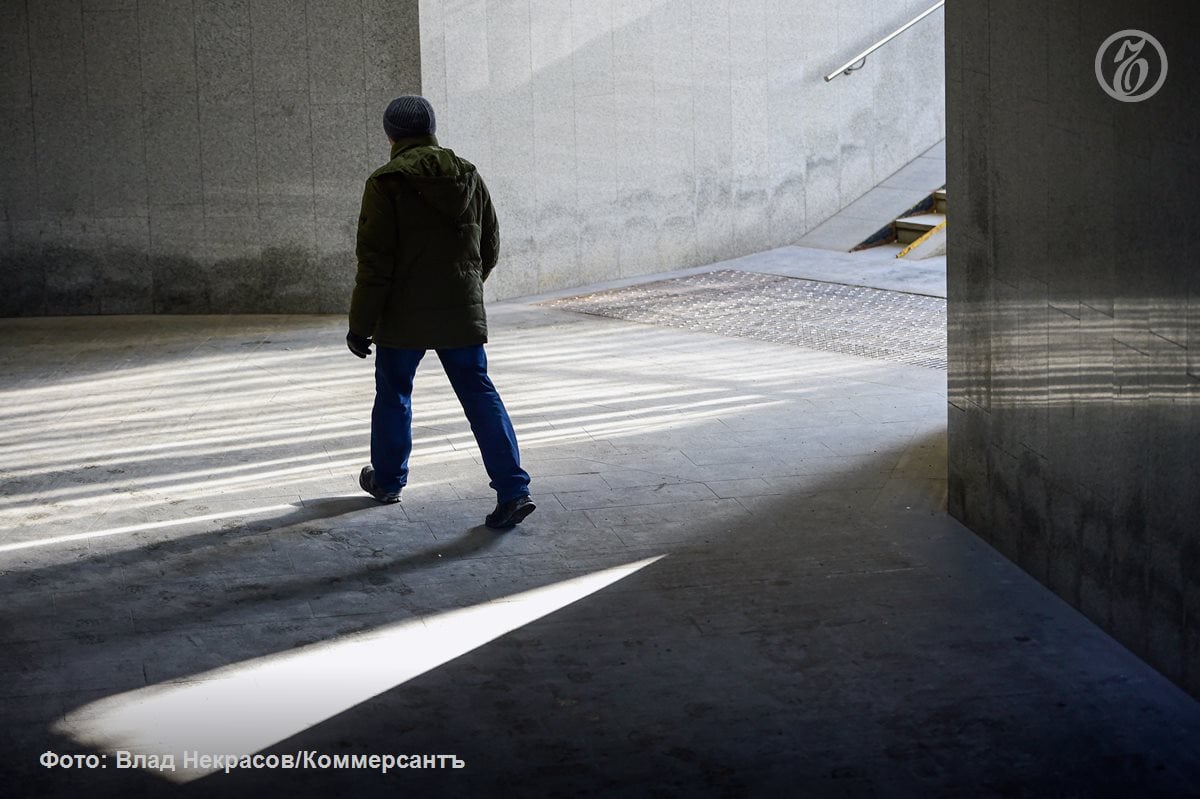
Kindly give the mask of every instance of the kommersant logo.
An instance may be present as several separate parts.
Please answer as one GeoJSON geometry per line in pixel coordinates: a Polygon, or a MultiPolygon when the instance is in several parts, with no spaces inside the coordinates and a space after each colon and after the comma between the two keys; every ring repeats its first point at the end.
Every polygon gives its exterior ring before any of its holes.
{"type": "Polygon", "coordinates": [[[1150,98],[1159,91],[1166,79],[1168,64],[1165,51],[1157,39],[1148,33],[1133,28],[1112,34],[1098,49],[1095,60],[1096,77],[1104,91],[1112,97],[1123,102],[1140,102],[1150,98]]]}

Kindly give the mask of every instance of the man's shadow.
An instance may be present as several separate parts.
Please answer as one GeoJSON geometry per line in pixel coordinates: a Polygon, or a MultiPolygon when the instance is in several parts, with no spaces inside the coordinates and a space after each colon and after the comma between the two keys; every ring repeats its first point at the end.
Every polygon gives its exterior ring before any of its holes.
{"type": "MultiPolygon", "coordinates": [[[[0,675],[8,675],[6,696],[76,690],[74,675],[114,670],[111,664],[134,659],[140,654],[168,652],[186,634],[204,633],[203,638],[236,637],[236,646],[205,650],[202,670],[271,653],[281,645],[278,636],[269,640],[238,632],[234,627],[290,620],[300,638],[333,636],[412,617],[413,610],[386,597],[363,595],[362,587],[400,586],[399,594],[412,593],[403,584],[403,576],[485,553],[503,536],[479,524],[455,538],[416,549],[402,534],[377,534],[379,546],[367,548],[352,519],[381,506],[367,497],[327,497],[309,501],[277,517],[228,523],[221,529],[188,534],[42,567],[15,569],[0,574],[0,590],[7,599],[0,620],[0,675]],[[303,568],[247,578],[237,572],[241,559],[281,546],[285,559],[310,554],[317,545],[340,555],[303,568]],[[315,618],[306,602],[339,595],[343,610],[315,618]],[[389,545],[407,553],[388,557],[389,545]],[[48,597],[54,609],[48,616],[48,597]]],[[[421,602],[437,610],[449,610],[477,601],[468,594],[439,592],[421,602]]],[[[154,680],[144,673],[119,675],[104,689],[123,690],[154,680]]],[[[166,679],[189,677],[187,658],[165,657],[166,679]]]]}

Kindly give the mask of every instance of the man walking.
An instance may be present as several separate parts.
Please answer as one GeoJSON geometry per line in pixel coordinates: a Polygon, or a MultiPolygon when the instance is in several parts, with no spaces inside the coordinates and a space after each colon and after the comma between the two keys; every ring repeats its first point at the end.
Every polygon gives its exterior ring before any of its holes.
{"type": "Polygon", "coordinates": [[[474,165],[438,145],[434,111],[425,97],[404,95],[389,103],[382,122],[391,146],[391,160],[367,178],[357,232],[357,274],[349,318],[348,348],[362,359],[376,346],[376,392],[371,423],[371,463],[360,471],[359,485],[381,503],[396,503],[407,480],[412,443],[411,395],[416,368],[428,349],[434,349],[468,419],[498,501],[484,522],[492,529],[506,529],[524,520],[536,507],[529,495],[529,475],[521,467],[515,432],[500,397],[487,374],[484,346],[488,338],[482,286],[497,262],[499,241],[497,220],[490,196],[474,165]]]}

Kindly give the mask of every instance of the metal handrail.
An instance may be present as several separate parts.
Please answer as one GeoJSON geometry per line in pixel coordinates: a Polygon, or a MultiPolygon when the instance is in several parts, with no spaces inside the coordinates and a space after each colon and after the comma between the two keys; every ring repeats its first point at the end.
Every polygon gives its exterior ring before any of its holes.
{"type": "Polygon", "coordinates": [[[843,74],[847,75],[862,68],[865,64],[866,58],[880,48],[946,4],[945,0],[941,0],[933,6],[891,34],[860,53],[841,67],[823,78],[825,82],[831,81],[838,76],[843,74]]]}

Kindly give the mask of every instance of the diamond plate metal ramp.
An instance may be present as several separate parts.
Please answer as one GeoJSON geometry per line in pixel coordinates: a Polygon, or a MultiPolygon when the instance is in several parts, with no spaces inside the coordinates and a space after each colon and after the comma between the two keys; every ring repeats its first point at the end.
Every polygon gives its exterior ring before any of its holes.
{"type": "Polygon", "coordinates": [[[636,322],[674,327],[903,363],[935,369],[946,369],[946,301],[940,298],[735,270],[722,270],[542,302],[542,306],[636,322]]]}

